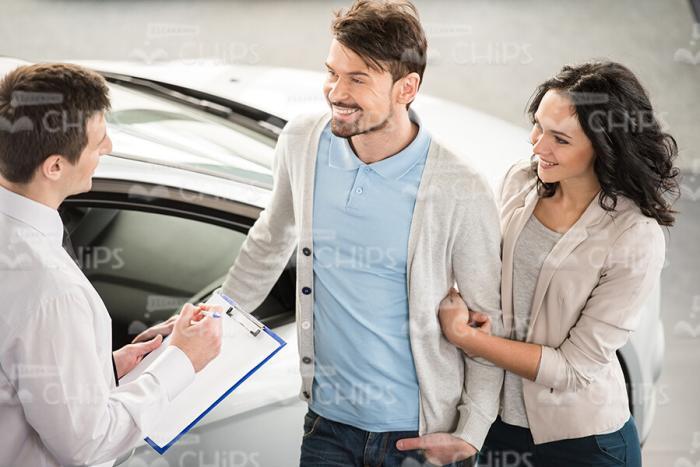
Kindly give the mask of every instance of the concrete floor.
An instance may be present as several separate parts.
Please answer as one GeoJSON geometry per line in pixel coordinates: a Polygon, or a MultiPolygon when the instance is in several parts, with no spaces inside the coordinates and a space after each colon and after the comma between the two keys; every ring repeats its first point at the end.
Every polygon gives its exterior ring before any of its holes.
{"type": "MultiPolygon", "coordinates": [[[[700,219],[700,153],[700,25],[695,25],[688,0],[513,1],[417,1],[430,43],[430,60],[422,92],[445,97],[526,127],[524,107],[535,86],[565,64],[592,58],[608,58],[623,62],[636,72],[650,93],[658,115],[682,148],[679,162],[685,173],[678,226],[670,230],[668,265],[663,276],[663,315],[667,336],[667,353],[655,425],[644,451],[645,465],[682,467],[700,464],[700,248],[697,237],[700,219]]],[[[274,2],[212,1],[186,2],[182,1],[6,0],[2,2],[2,26],[0,30],[0,53],[32,60],[72,59],[160,60],[217,58],[229,62],[303,68],[321,70],[328,46],[331,12],[350,2],[326,1],[274,2]]]]}

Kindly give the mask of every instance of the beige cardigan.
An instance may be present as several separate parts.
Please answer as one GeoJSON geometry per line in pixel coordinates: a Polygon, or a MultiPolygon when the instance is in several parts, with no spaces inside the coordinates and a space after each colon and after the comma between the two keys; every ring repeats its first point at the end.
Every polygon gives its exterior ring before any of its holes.
{"type": "MultiPolygon", "coordinates": [[[[409,301],[409,332],[420,392],[420,433],[449,432],[480,448],[498,411],[503,370],[483,360],[470,359],[443,337],[437,314],[440,303],[455,281],[470,308],[488,312],[502,335],[500,304],[500,230],[496,203],[490,186],[463,159],[447,150],[433,139],[430,146],[418,193],[409,236],[407,273],[409,301]]],[[[313,216],[313,200],[316,158],[321,132],[330,119],[330,114],[305,116],[290,121],[281,135],[276,148],[272,199],[251,230],[224,284],[224,291],[239,301],[243,307],[253,310],[263,300],[279,276],[297,245],[297,327],[303,400],[311,400],[314,373],[313,216]]],[[[363,352],[359,347],[348,352],[363,352]]]]}
{"type": "MultiPolygon", "coordinates": [[[[542,344],[542,357],[535,382],[523,378],[524,401],[530,428],[536,444],[611,432],[621,428],[630,416],[624,377],[615,352],[624,345],[639,322],[642,305],[659,278],[665,255],[665,238],[657,220],[644,216],[631,200],[620,196],[616,210],[612,214],[600,208],[596,197],[575,224],[560,240],[544,261],[534,292],[531,315],[526,342],[542,344]]],[[[530,162],[522,162],[512,167],[506,176],[501,192],[502,261],[502,304],[505,333],[509,336],[513,320],[513,257],[516,241],[537,203],[536,177],[530,170],[530,162]]]]}

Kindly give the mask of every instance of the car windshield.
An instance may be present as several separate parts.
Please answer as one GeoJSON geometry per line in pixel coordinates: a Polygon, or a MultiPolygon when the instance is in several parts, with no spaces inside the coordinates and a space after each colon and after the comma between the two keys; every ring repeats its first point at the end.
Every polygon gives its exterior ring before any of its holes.
{"type": "Polygon", "coordinates": [[[138,90],[112,83],[110,89],[112,108],[106,117],[113,144],[113,155],[131,157],[163,165],[173,165],[195,171],[203,171],[226,177],[251,180],[272,186],[271,165],[275,143],[274,139],[224,119],[185,105],[138,90]]]}

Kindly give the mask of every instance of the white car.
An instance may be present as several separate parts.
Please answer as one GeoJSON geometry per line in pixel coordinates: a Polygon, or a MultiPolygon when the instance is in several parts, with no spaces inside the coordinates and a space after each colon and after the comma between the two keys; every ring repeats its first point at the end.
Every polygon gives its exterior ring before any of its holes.
{"type": "MultiPolygon", "coordinates": [[[[115,152],[102,158],[91,192],[68,199],[60,209],[83,270],[102,297],[113,319],[115,349],[126,343],[145,327],[166,319],[186,301],[201,301],[221,284],[249,230],[268,201],[272,184],[271,166],[276,138],[285,122],[297,114],[324,108],[321,73],[288,69],[225,65],[200,61],[194,64],[172,63],[149,65],[121,62],[77,62],[100,71],[110,83],[112,108],[107,118],[115,152]]],[[[123,464],[133,466],[184,466],[195,465],[284,467],[298,465],[305,403],[297,397],[300,386],[295,318],[295,266],[293,257],[267,298],[254,314],[289,343],[274,359],[214,409],[197,426],[161,456],[143,443],[123,464]]],[[[525,129],[451,102],[421,94],[413,106],[434,138],[464,157],[496,187],[512,162],[531,156],[525,129]]],[[[660,374],[664,345],[658,286],[645,305],[642,322],[630,341],[618,354],[629,385],[630,405],[643,441],[649,433],[654,413],[657,381],[660,374]]],[[[22,61],[0,58],[0,77],[22,61]]]]}

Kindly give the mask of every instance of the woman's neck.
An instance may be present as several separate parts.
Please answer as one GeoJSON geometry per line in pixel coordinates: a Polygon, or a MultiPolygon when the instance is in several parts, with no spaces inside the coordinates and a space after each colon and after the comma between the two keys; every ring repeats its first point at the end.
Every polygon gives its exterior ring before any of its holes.
{"type": "Polygon", "coordinates": [[[587,207],[600,191],[601,187],[596,176],[592,177],[585,177],[573,179],[569,179],[559,182],[557,189],[553,197],[563,208],[568,209],[582,211],[587,207]]]}

